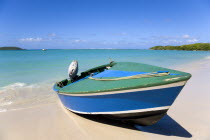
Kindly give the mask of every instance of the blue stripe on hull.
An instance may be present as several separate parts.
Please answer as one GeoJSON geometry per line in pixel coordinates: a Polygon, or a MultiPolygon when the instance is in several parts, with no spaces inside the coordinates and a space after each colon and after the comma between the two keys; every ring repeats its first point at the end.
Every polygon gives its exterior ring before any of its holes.
{"type": "Polygon", "coordinates": [[[97,112],[108,112],[125,111],[152,108],[166,106],[170,106],[174,101],[180,92],[182,90],[183,86],[176,86],[178,87],[174,87],[159,89],[143,91],[132,92],[113,94],[102,95],[88,96],[72,96],[68,95],[58,94],[61,101],[64,105],[66,107],[72,110],[80,112],[92,113],[97,112]]]}

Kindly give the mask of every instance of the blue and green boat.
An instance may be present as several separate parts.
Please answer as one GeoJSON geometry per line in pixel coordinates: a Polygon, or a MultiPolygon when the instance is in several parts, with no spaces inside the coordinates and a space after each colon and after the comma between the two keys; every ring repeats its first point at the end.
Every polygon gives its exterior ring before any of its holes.
{"type": "Polygon", "coordinates": [[[114,119],[121,120],[142,125],[151,125],[155,123],[161,119],[167,112],[191,76],[191,74],[185,72],[149,65],[140,63],[126,62],[111,62],[108,64],[102,65],[88,70],[83,72],[78,76],[77,75],[73,78],[69,79],[65,79],[59,82],[54,85],[54,91],[56,91],[61,101],[66,108],[75,113],[81,114],[98,115],[102,115],[114,119]]]}

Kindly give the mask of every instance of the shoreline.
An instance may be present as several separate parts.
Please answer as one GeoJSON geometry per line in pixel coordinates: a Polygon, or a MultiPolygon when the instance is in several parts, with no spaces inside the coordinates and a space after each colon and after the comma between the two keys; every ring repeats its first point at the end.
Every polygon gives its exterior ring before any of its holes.
{"type": "Polygon", "coordinates": [[[151,140],[155,138],[160,140],[175,139],[209,139],[210,135],[208,131],[210,130],[210,123],[208,118],[210,118],[210,105],[209,101],[210,97],[209,91],[210,91],[209,83],[210,75],[210,60],[207,58],[186,65],[175,69],[187,71],[192,74],[192,78],[188,82],[185,87],[177,98],[165,117],[156,124],[148,127],[135,126],[121,123],[100,117],[89,117],[75,114],[67,110],[63,107],[57,98],[55,103],[42,104],[28,108],[13,110],[9,110],[5,112],[0,112],[0,140],[17,140],[28,139],[33,140],[38,139],[42,140],[49,139],[55,140],[58,139],[62,140],[69,139],[81,140],[85,139],[89,140],[96,139],[147,139],[151,140]]]}

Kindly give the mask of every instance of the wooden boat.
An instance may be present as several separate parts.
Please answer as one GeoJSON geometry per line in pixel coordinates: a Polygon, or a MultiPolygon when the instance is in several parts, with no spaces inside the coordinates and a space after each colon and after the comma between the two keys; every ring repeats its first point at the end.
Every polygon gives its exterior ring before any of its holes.
{"type": "Polygon", "coordinates": [[[73,80],[67,79],[57,82],[54,86],[54,91],[56,91],[61,101],[66,108],[73,112],[81,114],[97,115],[101,115],[115,119],[121,120],[142,125],[151,125],[155,123],[161,119],[167,112],[186,83],[190,78],[191,74],[175,70],[154,66],[145,64],[129,62],[111,62],[111,63],[93,68],[89,70],[83,72],[73,80]]]}

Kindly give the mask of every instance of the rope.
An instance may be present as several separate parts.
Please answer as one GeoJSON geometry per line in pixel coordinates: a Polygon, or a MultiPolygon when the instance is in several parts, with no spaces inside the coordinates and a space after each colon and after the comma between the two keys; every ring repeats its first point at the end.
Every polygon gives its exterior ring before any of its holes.
{"type": "Polygon", "coordinates": [[[89,77],[89,79],[101,81],[112,81],[121,80],[132,79],[143,78],[156,77],[165,76],[171,74],[169,72],[159,73],[155,72],[151,72],[151,73],[144,74],[140,74],[136,75],[123,77],[111,79],[103,79],[97,78],[89,77]]]}

